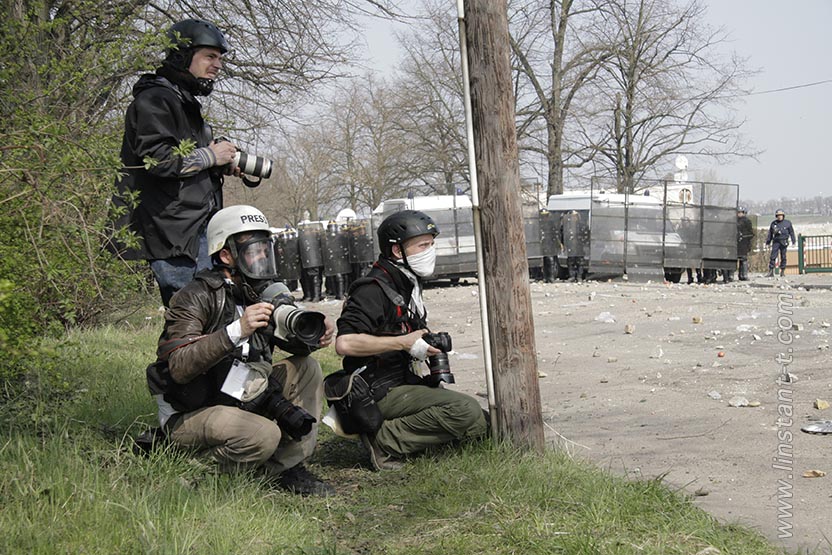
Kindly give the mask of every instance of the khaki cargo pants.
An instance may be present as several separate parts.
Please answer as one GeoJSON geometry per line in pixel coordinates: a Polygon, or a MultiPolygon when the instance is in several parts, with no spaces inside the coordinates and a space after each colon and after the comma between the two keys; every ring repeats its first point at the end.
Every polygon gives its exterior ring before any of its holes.
{"type": "MultiPolygon", "coordinates": [[[[311,432],[298,441],[283,433],[275,422],[267,418],[229,406],[212,406],[187,413],[175,424],[169,435],[176,444],[199,451],[212,457],[226,470],[243,469],[251,467],[264,466],[269,473],[277,474],[300,463],[313,453],[317,441],[318,423],[313,424],[311,432]]],[[[322,404],[322,372],[319,363],[310,356],[294,356],[275,363],[273,367],[274,374],[283,385],[283,394],[290,402],[304,409],[320,421],[322,404]]]]}

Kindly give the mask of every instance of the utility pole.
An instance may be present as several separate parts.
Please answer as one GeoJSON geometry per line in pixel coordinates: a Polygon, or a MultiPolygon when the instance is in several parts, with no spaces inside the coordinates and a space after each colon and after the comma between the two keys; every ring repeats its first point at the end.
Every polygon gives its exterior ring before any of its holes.
{"type": "Polygon", "coordinates": [[[479,211],[486,301],[494,386],[496,437],[522,448],[541,452],[544,447],[544,438],[522,207],[515,119],[515,101],[511,76],[506,0],[464,0],[464,17],[460,29],[464,32],[470,78],[470,100],[475,164],[478,184],[477,202],[474,209],[479,211]]]}

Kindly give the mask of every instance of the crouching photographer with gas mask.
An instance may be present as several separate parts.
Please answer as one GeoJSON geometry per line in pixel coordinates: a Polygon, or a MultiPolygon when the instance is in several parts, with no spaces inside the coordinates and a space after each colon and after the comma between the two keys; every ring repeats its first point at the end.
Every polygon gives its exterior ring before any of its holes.
{"type": "Polygon", "coordinates": [[[256,468],[286,490],[302,494],[328,495],[334,490],[306,469],[303,463],[314,451],[322,402],[322,370],[309,353],[332,342],[334,325],[321,314],[296,308],[287,288],[276,281],[274,249],[267,219],[259,210],[249,206],[232,206],[216,212],[207,225],[207,240],[214,268],[197,273],[194,280],[174,295],[165,316],[165,326],[158,345],[157,361],[147,368],[148,385],[158,404],[160,424],[173,444],[210,454],[226,470],[256,468]],[[294,356],[274,362],[271,355],[276,346],[294,356]]]}
{"type": "Polygon", "coordinates": [[[326,396],[335,407],[346,432],[358,432],[368,452],[372,465],[378,470],[399,469],[407,457],[451,442],[479,437],[487,431],[484,412],[475,398],[443,387],[454,382],[447,355],[452,347],[452,339],[446,332],[430,333],[427,324],[427,311],[422,297],[423,279],[432,275],[435,263],[434,239],[440,232],[431,218],[420,211],[406,210],[387,217],[378,228],[379,258],[368,275],[352,284],[337,324],[336,352],[344,356],[342,377],[328,376],[325,385],[326,396]]]}

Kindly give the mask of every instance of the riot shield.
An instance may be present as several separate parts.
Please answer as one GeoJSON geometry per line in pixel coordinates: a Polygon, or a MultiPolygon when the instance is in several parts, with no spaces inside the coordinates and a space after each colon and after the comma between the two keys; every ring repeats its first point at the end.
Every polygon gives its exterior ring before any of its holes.
{"type": "Polygon", "coordinates": [[[281,281],[291,281],[300,279],[300,262],[298,236],[294,230],[287,230],[277,234],[275,245],[275,250],[277,265],[278,276],[281,281]]]}
{"type": "Polygon", "coordinates": [[[321,243],[321,237],[323,233],[323,227],[318,223],[307,223],[298,226],[298,239],[300,259],[302,268],[308,268],[323,267],[323,262],[321,243]]]}
{"type": "Polygon", "coordinates": [[[567,257],[581,257],[585,256],[588,245],[588,228],[580,214],[576,211],[564,213],[561,219],[560,232],[561,241],[563,245],[564,253],[567,257]]]}
{"type": "Polygon", "coordinates": [[[349,260],[351,264],[367,264],[371,263],[375,260],[375,256],[373,242],[373,234],[370,220],[366,219],[360,219],[356,220],[352,220],[347,223],[345,231],[348,235],[349,253],[349,260]]]}
{"type": "Polygon", "coordinates": [[[558,246],[559,240],[558,222],[557,215],[546,210],[540,211],[540,247],[541,255],[545,257],[552,256],[557,256],[559,250],[558,246]]]}
{"type": "Polygon", "coordinates": [[[341,225],[332,221],[328,226],[323,238],[323,256],[324,276],[331,276],[350,273],[351,269],[349,242],[349,236],[343,230],[341,225]]]}
{"type": "Polygon", "coordinates": [[[731,184],[702,183],[702,250],[703,268],[734,270],[736,266],[737,256],[737,216],[738,186],[731,184]]]}

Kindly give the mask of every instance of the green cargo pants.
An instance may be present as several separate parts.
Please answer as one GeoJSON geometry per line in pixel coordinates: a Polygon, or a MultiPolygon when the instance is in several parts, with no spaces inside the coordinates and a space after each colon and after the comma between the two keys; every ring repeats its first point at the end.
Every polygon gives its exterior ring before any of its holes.
{"type": "Polygon", "coordinates": [[[480,437],[486,433],[486,422],[483,411],[476,398],[451,390],[415,385],[402,385],[391,389],[378,405],[385,420],[375,437],[376,444],[389,454],[399,457],[424,451],[453,441],[480,437]]]}

